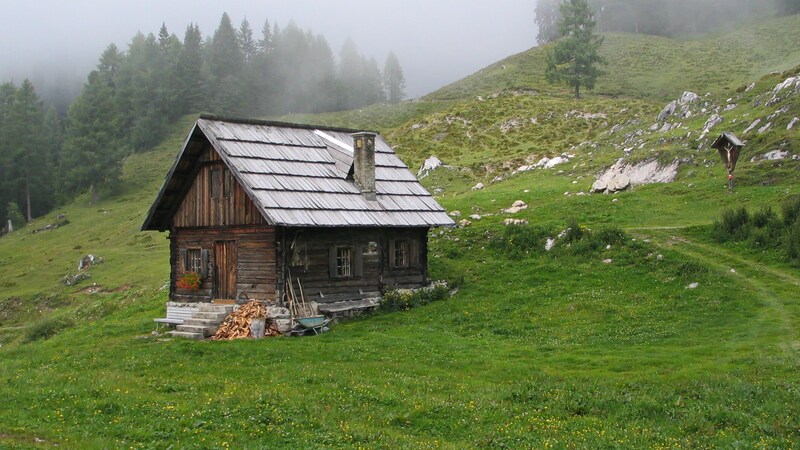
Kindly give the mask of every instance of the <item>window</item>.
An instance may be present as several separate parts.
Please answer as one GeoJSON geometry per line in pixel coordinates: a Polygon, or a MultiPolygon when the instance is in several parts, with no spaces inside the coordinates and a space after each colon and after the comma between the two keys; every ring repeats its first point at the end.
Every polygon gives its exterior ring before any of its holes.
{"type": "Polygon", "coordinates": [[[391,255],[393,267],[409,267],[409,244],[408,240],[395,240],[394,243],[394,247],[393,251],[391,255]]]}
{"type": "Polygon", "coordinates": [[[185,248],[180,250],[180,258],[183,264],[184,273],[193,272],[198,274],[201,278],[205,278],[207,276],[208,256],[209,252],[207,249],[195,248],[185,248]]]}
{"type": "Polygon", "coordinates": [[[361,277],[363,274],[363,258],[361,246],[353,244],[354,245],[333,245],[330,247],[329,260],[329,274],[331,278],[344,278],[361,277]]]}
{"type": "Polygon", "coordinates": [[[419,241],[415,239],[398,239],[389,241],[388,261],[389,267],[396,269],[415,267],[420,266],[419,245],[419,241]]]}
{"type": "Polygon", "coordinates": [[[193,272],[199,274],[202,272],[202,253],[201,249],[188,249],[187,254],[187,261],[186,272],[193,272]]]}
{"type": "Polygon", "coordinates": [[[352,257],[353,251],[351,247],[337,247],[336,250],[336,273],[335,271],[337,277],[349,277],[353,275],[352,270],[352,257]]]}

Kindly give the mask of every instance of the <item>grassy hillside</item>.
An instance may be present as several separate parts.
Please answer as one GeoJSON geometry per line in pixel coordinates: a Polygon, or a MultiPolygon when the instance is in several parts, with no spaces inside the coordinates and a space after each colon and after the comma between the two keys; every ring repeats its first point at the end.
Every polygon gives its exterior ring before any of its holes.
{"type": "MultiPolygon", "coordinates": [[[[800,49],[796,44],[800,38],[800,16],[789,16],[728,31],[715,36],[681,40],[634,34],[607,34],[600,53],[607,60],[606,75],[598,80],[595,93],[616,96],[627,96],[664,101],[687,90],[703,94],[707,92],[718,93],[737,88],[739,84],[772,71],[784,71],[795,66],[800,58],[800,49]]],[[[545,53],[547,47],[532,49],[505,59],[427,96],[428,100],[473,98],[479,95],[488,96],[502,89],[530,89],[540,92],[569,94],[569,90],[549,85],[544,81],[545,53]]]]}
{"type": "MultiPolygon", "coordinates": [[[[753,63],[714,82],[716,71],[701,73],[693,89],[678,65],[621,84],[630,53],[611,54],[607,92],[617,89],[626,95],[591,95],[579,102],[542,83],[532,71],[541,61],[540,50],[518,55],[418,102],[317,116],[292,116],[291,120],[381,130],[412,169],[433,153],[450,165],[423,179],[448,210],[482,215],[465,228],[432,230],[429,255],[431,276],[460,283],[454,297],[407,312],[380,314],[335,325],[330,333],[308,338],[229,342],[194,342],[155,333],[152,319],[163,315],[168,271],[167,241],[159,234],[138,230],[194,118],[187,116],[157,148],[126,160],[123,191],[90,207],[84,197],[60,209],[70,224],[52,231],[30,233],[56,219],[46,216],[0,241],[0,396],[13,408],[0,408],[0,447],[21,448],[252,448],[256,447],[569,448],[696,448],[701,447],[792,448],[800,438],[800,323],[800,271],[770,251],[714,243],[707,229],[723,208],[775,206],[800,191],[800,160],[750,162],[750,158],[778,149],[800,154],[800,131],[785,128],[800,112],[800,91],[770,105],[774,86],[795,72],[767,75],[772,69],[798,66],[800,55],[775,35],[797,33],[797,17],[747,28],[740,39],[758,39],[753,63]],[[585,195],[597,172],[623,156],[631,160],[684,160],[676,182],[643,186],[615,195],[585,195]],[[722,168],[707,144],[722,130],[731,130],[749,140],[737,171],[737,189],[728,194],[722,168]],[[692,118],[669,118],[670,131],[650,130],[666,101],[691,88],[704,97],[691,106],[692,118]],[[89,270],[91,278],[71,288],[60,284],[61,277],[75,272],[79,257],[92,253],[105,261],[89,270]],[[566,152],[576,157],[556,168],[513,173],[517,166],[566,152]],[[714,112],[723,116],[723,123],[698,141],[703,124],[714,112]],[[547,253],[543,243],[571,225],[573,229],[547,253]],[[756,118],[773,124],[769,130],[741,133],[756,118]],[[501,211],[519,199],[530,207],[513,215],[501,211]],[[505,218],[527,219],[529,226],[504,227],[505,218]],[[656,94],[640,95],[649,76],[656,94]],[[469,189],[480,180],[484,190],[469,189]]],[[[662,52],[666,61],[705,48],[698,60],[716,61],[724,36],[683,42],[619,35],[607,37],[607,50],[640,48],[644,59],[662,52]]]]}

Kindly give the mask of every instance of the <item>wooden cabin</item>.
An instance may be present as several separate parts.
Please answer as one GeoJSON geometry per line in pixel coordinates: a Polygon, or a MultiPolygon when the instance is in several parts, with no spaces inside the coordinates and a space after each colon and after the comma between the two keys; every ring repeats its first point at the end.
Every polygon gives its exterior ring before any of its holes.
{"type": "Polygon", "coordinates": [[[453,222],[379,134],[346,129],[201,116],[192,128],[141,228],[169,232],[170,248],[170,299],[183,302],[207,302],[217,299],[253,299],[282,303],[288,277],[301,281],[305,297],[321,303],[376,297],[388,286],[415,288],[427,284],[427,233],[431,227],[452,226],[453,222]],[[199,289],[182,287],[189,272],[199,275],[199,289]]]}

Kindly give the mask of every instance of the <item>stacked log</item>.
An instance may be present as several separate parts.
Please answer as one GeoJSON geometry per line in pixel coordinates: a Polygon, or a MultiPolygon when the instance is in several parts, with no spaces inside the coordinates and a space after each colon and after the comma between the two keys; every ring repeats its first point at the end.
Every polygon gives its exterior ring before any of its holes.
{"type": "Polygon", "coordinates": [[[275,321],[267,318],[267,309],[260,301],[252,300],[243,305],[227,317],[214,335],[209,339],[216,340],[229,340],[247,338],[251,337],[251,326],[254,319],[266,319],[265,337],[279,336],[281,333],[279,332],[275,321]]]}

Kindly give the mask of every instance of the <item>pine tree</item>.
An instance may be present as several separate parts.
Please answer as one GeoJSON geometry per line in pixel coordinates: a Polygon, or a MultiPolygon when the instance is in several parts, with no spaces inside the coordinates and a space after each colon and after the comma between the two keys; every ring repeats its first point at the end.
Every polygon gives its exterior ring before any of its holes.
{"type": "Polygon", "coordinates": [[[562,83],[566,84],[574,89],[576,99],[580,97],[580,88],[594,89],[597,77],[602,73],[597,66],[603,62],[598,51],[604,39],[594,34],[595,22],[588,4],[588,0],[565,0],[561,7],[561,20],[559,27],[562,37],[557,42],[554,49],[547,56],[546,79],[552,83],[562,83]]]}
{"type": "Polygon", "coordinates": [[[395,54],[390,51],[385,62],[383,74],[384,80],[384,84],[386,91],[386,95],[390,103],[399,103],[405,96],[404,87],[405,89],[405,80],[403,72],[399,62],[395,54]]]}
{"type": "Polygon", "coordinates": [[[177,77],[180,84],[180,110],[182,114],[198,112],[206,106],[204,102],[206,86],[205,75],[203,68],[202,37],[198,24],[189,24],[185,32],[183,44],[178,58],[177,77]]]}
{"type": "Polygon", "coordinates": [[[265,20],[262,29],[262,35],[261,39],[257,43],[257,48],[258,52],[262,54],[267,55],[273,50],[273,36],[274,36],[272,28],[271,28],[268,20],[265,20]]]}
{"type": "Polygon", "coordinates": [[[9,118],[12,129],[10,145],[15,166],[17,198],[21,201],[24,208],[26,221],[30,222],[34,216],[49,209],[50,203],[49,190],[48,186],[51,179],[51,174],[47,162],[47,157],[44,147],[45,142],[43,138],[44,115],[39,100],[32,83],[26,79],[17,90],[9,118]]]}
{"type": "Polygon", "coordinates": [[[208,50],[207,66],[209,71],[208,76],[209,95],[213,112],[224,114],[236,114],[239,110],[243,93],[241,87],[241,78],[244,66],[244,59],[237,34],[227,13],[223,13],[220,23],[211,40],[208,50]]]}
{"type": "Polygon", "coordinates": [[[242,53],[244,65],[248,65],[251,64],[257,51],[257,43],[253,36],[253,32],[246,17],[242,22],[238,31],[238,38],[242,53]]]}

